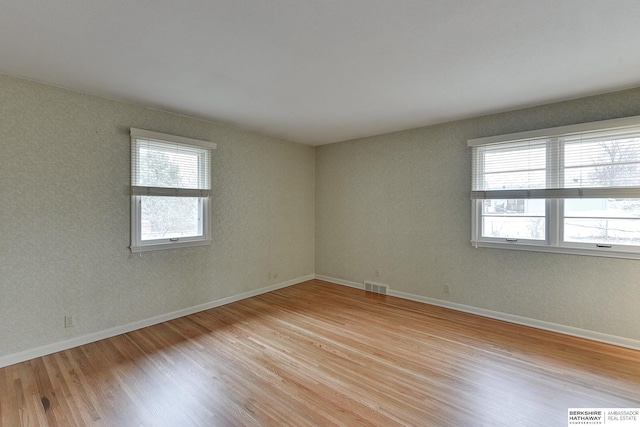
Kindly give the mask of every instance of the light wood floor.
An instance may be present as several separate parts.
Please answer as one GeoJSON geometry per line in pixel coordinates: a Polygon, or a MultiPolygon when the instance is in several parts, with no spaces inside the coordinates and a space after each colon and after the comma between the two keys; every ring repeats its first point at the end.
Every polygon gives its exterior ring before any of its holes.
{"type": "Polygon", "coordinates": [[[0,369],[0,422],[2,426],[130,426],[325,425],[507,426],[566,426],[568,407],[640,407],[640,352],[583,340],[313,280],[305,283],[98,342],[0,369]]]}

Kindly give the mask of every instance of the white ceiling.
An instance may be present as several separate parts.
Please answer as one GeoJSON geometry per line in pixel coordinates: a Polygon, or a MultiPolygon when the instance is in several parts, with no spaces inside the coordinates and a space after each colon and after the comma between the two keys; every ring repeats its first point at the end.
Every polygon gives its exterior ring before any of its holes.
{"type": "Polygon", "coordinates": [[[20,77],[222,123],[304,144],[323,144],[627,88],[640,86],[640,0],[169,0],[0,0],[0,73],[20,77]]]}

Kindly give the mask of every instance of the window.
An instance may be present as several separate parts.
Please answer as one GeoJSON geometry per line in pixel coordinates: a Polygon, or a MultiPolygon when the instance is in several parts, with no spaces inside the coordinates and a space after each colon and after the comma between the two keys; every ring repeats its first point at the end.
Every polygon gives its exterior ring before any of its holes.
{"type": "Polygon", "coordinates": [[[186,246],[210,244],[209,208],[211,183],[211,150],[217,146],[213,143],[131,128],[131,252],[137,252],[186,246]]]}
{"type": "Polygon", "coordinates": [[[640,258],[640,116],[492,137],[468,140],[468,144],[472,149],[472,243],[476,246],[495,247],[617,257],[640,258]]]}

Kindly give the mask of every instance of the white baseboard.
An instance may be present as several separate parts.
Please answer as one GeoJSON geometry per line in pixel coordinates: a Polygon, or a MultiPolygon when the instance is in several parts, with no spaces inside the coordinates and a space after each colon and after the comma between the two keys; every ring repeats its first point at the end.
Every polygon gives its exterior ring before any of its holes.
{"type": "MultiPolygon", "coordinates": [[[[307,281],[315,278],[321,280],[359,289],[364,289],[364,284],[322,275],[310,275],[265,287],[165,314],[70,339],[7,355],[0,357],[0,368],[53,353],[115,336],[213,308],[307,281]]],[[[487,317],[559,333],[637,350],[640,350],[640,341],[612,335],[539,320],[475,307],[388,289],[388,295],[487,317]]]]}
{"type": "Polygon", "coordinates": [[[66,340],[11,354],[0,357],[0,368],[53,353],[115,336],[153,325],[224,305],[307,281],[315,278],[315,275],[309,275],[243,293],[161,315],[100,331],[66,340]]]}
{"type": "Polygon", "coordinates": [[[315,279],[326,281],[338,284],[345,286],[351,287],[364,290],[364,283],[359,283],[340,279],[327,276],[319,275],[315,275],[315,279]]]}
{"type": "MultiPolygon", "coordinates": [[[[461,304],[388,289],[387,295],[447,308],[459,311],[478,315],[499,320],[563,334],[636,350],[640,350],[640,341],[627,338],[569,326],[520,316],[461,304]]],[[[315,275],[316,279],[322,280],[342,285],[360,289],[364,289],[364,284],[321,275],[315,275]]]]}

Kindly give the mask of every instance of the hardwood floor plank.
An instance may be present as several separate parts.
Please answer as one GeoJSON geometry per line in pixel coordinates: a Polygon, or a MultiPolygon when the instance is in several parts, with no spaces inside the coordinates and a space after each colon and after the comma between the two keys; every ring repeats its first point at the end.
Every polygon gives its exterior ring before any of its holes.
{"type": "Polygon", "coordinates": [[[0,425],[5,426],[16,426],[20,425],[18,415],[19,412],[18,407],[17,391],[13,379],[13,366],[0,369],[0,425]]]}
{"type": "Polygon", "coordinates": [[[419,303],[314,280],[125,334],[0,369],[0,423],[5,426],[304,426],[308,425],[379,426],[543,426],[566,425],[569,407],[640,407],[640,352],[419,303]]]}
{"type": "MultiPolygon", "coordinates": [[[[235,381],[245,382],[246,377],[253,376],[253,382],[249,382],[247,390],[250,392],[253,383],[259,385],[262,390],[268,390],[267,396],[268,402],[261,401],[261,405],[257,407],[252,406],[254,411],[260,411],[265,408],[276,408],[284,403],[291,407],[296,407],[303,416],[303,425],[310,422],[305,418],[311,418],[321,425],[323,417],[330,418],[331,414],[313,414],[308,412],[306,406],[299,403],[304,400],[305,383],[296,377],[290,382],[295,386],[283,391],[281,384],[289,380],[279,372],[273,361],[267,361],[254,358],[245,360],[240,366],[237,362],[237,352],[244,354],[251,352],[253,346],[249,343],[243,344],[238,338],[245,334],[232,325],[228,326],[225,331],[226,337],[233,338],[231,342],[221,337],[215,341],[228,347],[229,352],[220,356],[232,365],[237,365],[241,369],[233,370],[235,381]]],[[[295,425],[292,421],[281,417],[288,412],[295,415],[297,411],[291,411],[287,408],[283,408],[276,416],[280,423],[285,422],[290,422],[295,425]]],[[[351,424],[356,425],[362,424],[354,417],[351,424]]],[[[322,400],[318,395],[317,402],[321,404],[322,400]]],[[[236,397],[241,398],[246,392],[236,397]]],[[[275,414],[268,414],[271,418],[275,414]]],[[[257,417],[261,413],[256,413],[257,417]]]]}
{"type": "Polygon", "coordinates": [[[79,402],[83,402],[83,399],[78,399],[79,395],[75,393],[73,385],[78,383],[71,382],[64,371],[65,366],[62,362],[63,352],[43,357],[43,370],[48,377],[46,382],[39,386],[42,398],[46,398],[49,402],[50,408],[45,411],[50,426],[57,425],[63,426],[74,425],[89,425],[97,420],[91,416],[95,412],[95,407],[90,411],[85,410],[85,408],[79,406],[79,402]],[[47,393],[48,386],[50,388],[47,393]]]}

